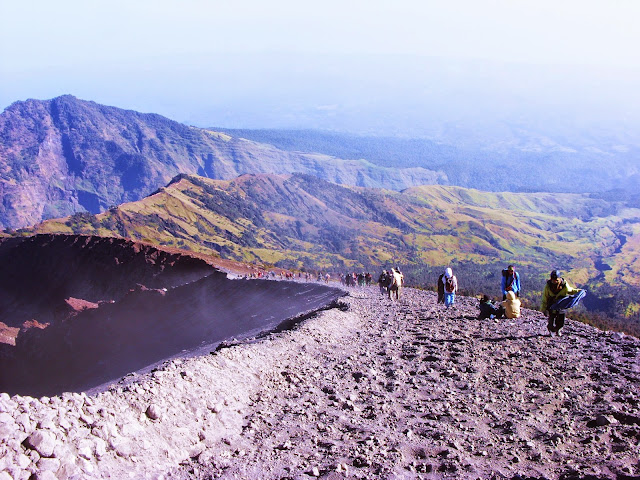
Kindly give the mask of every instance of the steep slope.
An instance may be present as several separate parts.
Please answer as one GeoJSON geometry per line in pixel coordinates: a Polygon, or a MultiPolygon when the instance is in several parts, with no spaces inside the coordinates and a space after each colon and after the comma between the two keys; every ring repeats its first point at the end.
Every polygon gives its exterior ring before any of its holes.
{"type": "Polygon", "coordinates": [[[0,382],[0,392],[18,393],[37,396],[89,389],[175,355],[206,346],[212,350],[218,342],[234,336],[240,337],[271,329],[286,320],[325,306],[344,294],[339,290],[323,285],[303,285],[288,282],[233,280],[203,259],[122,239],[69,235],[38,235],[31,237],[0,240],[0,382]]]}
{"type": "Polygon", "coordinates": [[[260,280],[231,280],[223,273],[215,271],[205,277],[177,287],[152,290],[142,287],[130,292],[121,299],[83,309],[71,317],[43,329],[33,328],[21,332],[17,337],[15,346],[0,344],[0,392],[17,393],[30,396],[55,395],[70,391],[76,392],[85,391],[172,357],[203,349],[212,350],[222,341],[233,337],[241,338],[273,329],[286,320],[329,305],[343,294],[340,290],[323,285],[305,285],[296,283],[260,280]]]}
{"type": "Polygon", "coordinates": [[[58,217],[81,211],[97,213],[113,205],[142,198],[165,184],[178,173],[189,173],[217,179],[230,179],[244,173],[309,173],[333,182],[371,187],[383,187],[400,190],[410,186],[447,181],[441,173],[421,168],[392,169],[372,164],[363,160],[344,160],[325,155],[288,152],[266,145],[202,129],[187,126],[155,114],[146,114],[100,105],[67,95],[46,101],[33,100],[13,103],[0,116],[0,227],[18,228],[34,224],[44,219],[58,217]]]}
{"type": "Polygon", "coordinates": [[[72,309],[67,299],[83,300],[89,304],[118,301],[140,284],[150,288],[170,288],[194,281],[212,273],[214,269],[204,261],[183,254],[166,252],[153,247],[123,239],[68,235],[39,235],[27,238],[0,239],[0,263],[3,273],[0,277],[0,321],[11,327],[20,327],[27,321],[36,321],[42,325],[65,319],[72,309]]]}

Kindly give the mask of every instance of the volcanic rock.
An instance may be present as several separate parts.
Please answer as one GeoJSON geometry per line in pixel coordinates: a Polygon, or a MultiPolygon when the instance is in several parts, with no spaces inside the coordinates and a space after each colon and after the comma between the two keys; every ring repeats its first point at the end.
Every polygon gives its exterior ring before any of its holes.
{"type": "Polygon", "coordinates": [[[459,297],[451,310],[436,303],[436,293],[405,289],[398,303],[380,295],[377,288],[356,288],[340,305],[307,318],[293,329],[237,341],[208,355],[169,360],[151,372],[140,374],[132,381],[124,378],[101,392],[37,398],[0,395],[0,411],[12,417],[0,419],[18,427],[0,441],[0,477],[25,478],[46,473],[38,469],[39,454],[30,455],[23,441],[46,424],[57,435],[56,459],[81,451],[71,466],[62,459],[57,476],[76,468],[79,478],[163,478],[176,480],[220,478],[465,478],[602,479],[634,478],[640,475],[640,414],[636,391],[640,381],[640,341],[634,337],[616,335],[567,319],[563,337],[546,336],[546,319],[541,313],[523,309],[521,319],[477,320],[477,299],[459,297]],[[83,442],[102,439],[106,445],[100,454],[83,442]],[[163,414],[154,421],[144,412],[156,404],[163,414]],[[603,416],[611,422],[594,428],[586,424],[603,416]],[[61,419],[76,427],[62,433],[61,419]],[[79,420],[90,415],[91,428],[79,420]],[[19,422],[21,414],[33,422],[19,422]]]}

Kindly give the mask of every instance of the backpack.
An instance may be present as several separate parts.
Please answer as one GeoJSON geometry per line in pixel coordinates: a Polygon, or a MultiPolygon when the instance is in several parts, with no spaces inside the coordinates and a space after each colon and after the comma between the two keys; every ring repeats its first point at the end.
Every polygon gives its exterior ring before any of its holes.
{"type": "Polygon", "coordinates": [[[449,277],[446,279],[445,286],[445,291],[448,293],[453,293],[455,290],[455,286],[453,277],[449,277]]]}

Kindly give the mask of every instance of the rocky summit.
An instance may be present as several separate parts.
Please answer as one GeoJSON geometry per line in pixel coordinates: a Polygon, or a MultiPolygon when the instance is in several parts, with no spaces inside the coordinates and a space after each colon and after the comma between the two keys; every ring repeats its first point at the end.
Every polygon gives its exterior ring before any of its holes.
{"type": "Polygon", "coordinates": [[[221,478],[300,479],[387,478],[627,479],[640,477],[640,384],[639,339],[616,333],[603,332],[569,319],[561,337],[548,337],[545,318],[540,312],[524,310],[521,318],[510,320],[478,320],[477,299],[460,297],[452,309],[437,304],[435,293],[405,289],[399,301],[391,301],[374,287],[351,290],[338,307],[320,312],[291,329],[229,345],[205,356],[167,361],[149,374],[128,376],[99,393],[62,394],[51,398],[0,395],[0,479],[161,478],[175,480],[221,478]]]}

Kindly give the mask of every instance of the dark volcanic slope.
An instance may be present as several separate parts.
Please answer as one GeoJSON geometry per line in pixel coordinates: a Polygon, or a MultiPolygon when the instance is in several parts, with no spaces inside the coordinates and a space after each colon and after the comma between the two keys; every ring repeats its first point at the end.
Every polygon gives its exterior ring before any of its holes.
{"type": "Polygon", "coordinates": [[[216,272],[198,281],[166,291],[142,289],[130,293],[120,301],[85,310],[73,318],[42,330],[34,328],[18,336],[16,347],[1,345],[0,356],[0,391],[36,396],[58,394],[67,391],[80,391],[89,389],[177,354],[216,343],[234,336],[244,336],[273,328],[285,320],[302,313],[323,307],[343,295],[342,291],[324,286],[261,280],[229,280],[222,272],[216,272]]]}
{"type": "Polygon", "coordinates": [[[39,235],[32,237],[0,240],[0,323],[2,338],[0,345],[0,391],[33,395],[49,395],[69,391],[86,390],[184,351],[215,343],[233,336],[242,336],[272,328],[284,320],[322,307],[342,295],[341,291],[323,286],[278,282],[229,280],[226,274],[193,257],[166,252],[149,246],[122,239],[60,235],[39,235]]]}
{"type": "Polygon", "coordinates": [[[215,271],[205,261],[184,255],[170,253],[145,245],[122,239],[67,235],[37,235],[25,238],[0,239],[0,321],[11,327],[19,327],[27,320],[36,320],[41,323],[50,323],[66,317],[71,308],[67,301],[70,297],[94,303],[119,300],[139,283],[150,288],[169,288],[196,280],[215,271]]]}

